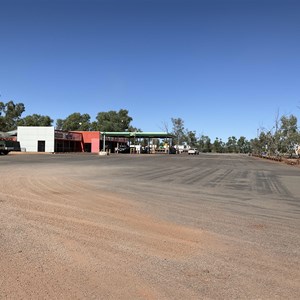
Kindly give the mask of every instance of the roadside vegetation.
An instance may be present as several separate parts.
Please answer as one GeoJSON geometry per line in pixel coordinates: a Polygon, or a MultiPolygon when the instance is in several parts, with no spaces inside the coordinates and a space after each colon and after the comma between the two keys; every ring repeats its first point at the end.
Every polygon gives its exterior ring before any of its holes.
{"type": "Polygon", "coordinates": [[[230,136],[227,141],[222,141],[222,139],[217,137],[212,141],[209,136],[203,135],[197,138],[196,131],[191,131],[184,128],[184,121],[180,118],[172,119],[173,126],[172,131],[175,137],[176,144],[180,145],[184,143],[196,148],[201,152],[230,153],[250,153],[261,156],[273,156],[277,157],[284,156],[291,156],[295,154],[300,145],[300,132],[297,123],[297,117],[293,115],[288,116],[284,115],[280,117],[277,117],[274,125],[270,131],[261,127],[258,131],[258,137],[248,140],[243,135],[238,138],[234,136],[230,136]]]}
{"type": "MultiPolygon", "coordinates": [[[[230,153],[251,153],[255,155],[275,156],[291,156],[297,152],[295,150],[300,146],[300,132],[297,123],[297,117],[293,115],[277,117],[271,130],[260,128],[256,137],[248,141],[245,136],[236,137],[231,135],[226,142],[217,137],[213,140],[208,136],[203,134],[199,136],[195,130],[185,129],[184,120],[180,118],[171,118],[172,128],[170,131],[168,125],[164,124],[164,131],[174,134],[173,145],[188,145],[191,147],[196,148],[201,152],[230,153]]],[[[76,130],[81,131],[109,131],[113,132],[120,131],[128,131],[132,132],[141,130],[130,125],[134,118],[129,116],[129,111],[123,108],[118,111],[99,112],[93,122],[89,114],[76,112],[71,114],[64,119],[56,119],[56,129],[68,131],[76,130]]],[[[10,101],[6,103],[0,102],[0,131],[5,132],[17,129],[17,126],[52,126],[54,121],[51,117],[38,114],[28,115],[22,118],[22,114],[26,111],[24,103],[15,103],[10,101]]]]}

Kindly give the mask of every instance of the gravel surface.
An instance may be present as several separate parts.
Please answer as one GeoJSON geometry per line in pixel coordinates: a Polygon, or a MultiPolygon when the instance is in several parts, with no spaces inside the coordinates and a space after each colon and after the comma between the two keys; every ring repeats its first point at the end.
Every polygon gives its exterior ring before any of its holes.
{"type": "Polygon", "coordinates": [[[106,157],[88,154],[52,154],[36,155],[11,153],[7,156],[0,156],[0,299],[300,299],[300,168],[279,163],[241,155],[200,154],[196,156],[180,155],[111,155],[106,157]]]}

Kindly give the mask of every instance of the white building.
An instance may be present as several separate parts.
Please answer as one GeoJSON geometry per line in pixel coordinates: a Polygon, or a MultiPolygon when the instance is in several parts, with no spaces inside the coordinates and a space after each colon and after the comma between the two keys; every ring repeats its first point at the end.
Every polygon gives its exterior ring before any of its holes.
{"type": "Polygon", "coordinates": [[[17,130],[17,139],[20,143],[21,149],[24,149],[24,151],[33,152],[54,152],[55,138],[55,132],[53,126],[45,127],[33,127],[19,126],[17,130]]]}

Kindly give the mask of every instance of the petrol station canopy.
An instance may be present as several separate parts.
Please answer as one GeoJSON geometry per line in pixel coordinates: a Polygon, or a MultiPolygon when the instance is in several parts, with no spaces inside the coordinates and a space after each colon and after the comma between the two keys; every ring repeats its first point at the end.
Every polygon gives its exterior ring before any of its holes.
{"type": "Polygon", "coordinates": [[[171,134],[166,132],[130,132],[124,131],[126,132],[100,132],[102,136],[109,137],[115,137],[132,138],[172,138],[175,136],[171,134]]]}

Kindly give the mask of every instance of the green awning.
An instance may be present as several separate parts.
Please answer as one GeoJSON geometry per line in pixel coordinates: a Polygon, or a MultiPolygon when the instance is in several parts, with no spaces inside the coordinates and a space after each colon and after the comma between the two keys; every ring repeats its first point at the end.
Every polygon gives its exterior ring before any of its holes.
{"type": "Polygon", "coordinates": [[[102,136],[103,135],[104,135],[108,137],[116,137],[135,138],[133,137],[140,138],[172,138],[175,136],[171,134],[166,132],[100,132],[102,136]]]}

